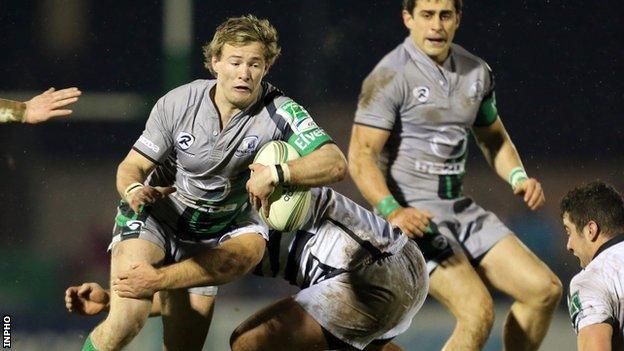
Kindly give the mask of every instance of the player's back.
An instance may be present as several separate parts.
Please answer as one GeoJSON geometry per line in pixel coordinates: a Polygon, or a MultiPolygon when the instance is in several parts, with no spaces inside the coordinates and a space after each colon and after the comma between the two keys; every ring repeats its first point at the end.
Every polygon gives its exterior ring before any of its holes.
{"type": "Polygon", "coordinates": [[[376,259],[391,255],[399,251],[408,239],[398,228],[393,228],[389,223],[342,195],[329,188],[312,188],[312,204],[306,223],[295,233],[272,232],[263,261],[256,270],[257,274],[269,276],[281,276],[294,284],[303,288],[338,274],[355,269],[376,259]]]}

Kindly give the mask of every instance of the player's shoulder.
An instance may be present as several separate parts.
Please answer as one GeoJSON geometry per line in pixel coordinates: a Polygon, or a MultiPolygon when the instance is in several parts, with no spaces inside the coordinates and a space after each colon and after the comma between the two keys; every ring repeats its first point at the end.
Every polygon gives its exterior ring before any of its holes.
{"type": "Polygon", "coordinates": [[[216,84],[216,80],[198,79],[175,88],[166,93],[161,99],[162,100],[170,103],[174,102],[183,102],[187,105],[193,105],[197,100],[202,98],[206,92],[207,92],[216,84]]]}
{"type": "Polygon", "coordinates": [[[485,60],[478,56],[470,52],[466,49],[455,43],[451,43],[451,49],[453,53],[454,57],[460,64],[468,66],[474,66],[476,65],[481,68],[487,71],[492,71],[490,67],[485,60]]]}
{"type": "Polygon", "coordinates": [[[589,265],[584,269],[573,277],[570,282],[570,293],[580,292],[583,295],[592,295],[599,294],[605,291],[609,285],[609,281],[611,278],[607,272],[603,269],[602,265],[598,264],[600,262],[593,261],[594,265],[589,265]]]}
{"type": "Polygon", "coordinates": [[[410,56],[408,52],[404,47],[403,43],[401,43],[391,51],[384,56],[373,69],[369,75],[369,77],[374,76],[390,76],[394,77],[404,72],[409,62],[411,62],[410,56]]]}

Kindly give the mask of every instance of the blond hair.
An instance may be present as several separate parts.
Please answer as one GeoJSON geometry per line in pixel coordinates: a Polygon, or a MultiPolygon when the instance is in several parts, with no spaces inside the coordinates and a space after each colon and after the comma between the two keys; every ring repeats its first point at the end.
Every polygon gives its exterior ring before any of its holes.
{"type": "Polygon", "coordinates": [[[216,72],[213,70],[211,61],[213,57],[220,59],[225,44],[240,46],[256,42],[264,45],[265,49],[264,57],[267,65],[267,67],[272,65],[280,54],[281,49],[278,44],[278,37],[277,30],[265,19],[259,19],[253,15],[249,14],[244,16],[229,18],[217,28],[212,41],[202,47],[205,59],[204,65],[216,78],[216,72]]]}

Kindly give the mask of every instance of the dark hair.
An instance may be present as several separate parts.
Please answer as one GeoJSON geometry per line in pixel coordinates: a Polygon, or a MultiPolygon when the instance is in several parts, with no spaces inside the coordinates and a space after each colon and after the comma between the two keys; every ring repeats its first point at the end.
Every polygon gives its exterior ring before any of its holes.
{"type": "Polygon", "coordinates": [[[624,230],[624,202],[620,193],[611,186],[601,181],[597,181],[582,185],[569,191],[562,199],[560,204],[561,216],[568,212],[570,221],[580,230],[591,220],[596,222],[605,234],[618,234],[617,232],[624,230]]]}
{"type": "MultiPolygon", "coordinates": [[[[416,6],[416,4],[418,0],[403,0],[403,9],[406,10],[411,14],[414,10],[416,6]]],[[[463,0],[453,0],[454,6],[457,13],[461,13],[463,4],[463,0]]]]}

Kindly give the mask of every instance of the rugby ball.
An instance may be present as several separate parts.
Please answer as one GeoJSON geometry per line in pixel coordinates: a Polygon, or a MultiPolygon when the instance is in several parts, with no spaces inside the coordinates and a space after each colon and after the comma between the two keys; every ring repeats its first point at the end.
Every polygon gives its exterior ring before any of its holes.
{"type": "MultiPolygon", "coordinates": [[[[298,229],[303,225],[310,207],[311,199],[311,193],[308,187],[292,186],[282,184],[277,186],[269,198],[270,204],[269,214],[268,218],[264,216],[263,211],[259,211],[260,216],[270,228],[284,232],[290,232],[298,229]]],[[[287,143],[282,141],[271,141],[263,146],[257,153],[253,162],[265,165],[271,165],[280,164],[300,157],[296,149],[287,143]]]]}

